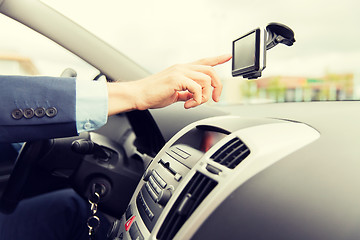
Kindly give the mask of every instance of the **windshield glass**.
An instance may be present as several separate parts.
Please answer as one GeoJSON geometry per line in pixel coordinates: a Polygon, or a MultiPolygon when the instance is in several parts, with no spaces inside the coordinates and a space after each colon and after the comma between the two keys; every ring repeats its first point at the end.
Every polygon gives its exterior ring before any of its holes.
{"type": "Polygon", "coordinates": [[[264,0],[243,1],[231,0],[218,1],[212,0],[193,0],[171,1],[167,0],[141,1],[105,0],[101,1],[77,0],[45,0],[43,1],[105,40],[148,70],[154,73],[176,63],[188,62],[205,57],[232,52],[232,41],[258,27],[264,27],[271,22],[278,22],[287,25],[294,31],[296,42],[291,48],[280,44],[266,53],[266,68],[259,80],[246,80],[241,77],[231,77],[231,62],[216,68],[224,83],[224,90],[221,102],[225,104],[300,101],[352,100],[360,98],[360,46],[358,42],[360,31],[358,25],[360,18],[358,11],[360,4],[358,0],[345,0],[341,1],[323,0],[312,1],[264,0]]]}

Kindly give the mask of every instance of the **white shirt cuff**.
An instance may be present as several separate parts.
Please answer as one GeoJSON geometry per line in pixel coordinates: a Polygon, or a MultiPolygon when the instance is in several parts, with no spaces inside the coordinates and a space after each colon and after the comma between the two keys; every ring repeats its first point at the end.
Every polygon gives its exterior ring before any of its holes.
{"type": "Polygon", "coordinates": [[[97,129],[104,125],[107,121],[108,111],[108,97],[107,86],[105,81],[96,81],[78,80],[76,83],[76,124],[78,133],[85,131],[89,131],[97,129]]]}

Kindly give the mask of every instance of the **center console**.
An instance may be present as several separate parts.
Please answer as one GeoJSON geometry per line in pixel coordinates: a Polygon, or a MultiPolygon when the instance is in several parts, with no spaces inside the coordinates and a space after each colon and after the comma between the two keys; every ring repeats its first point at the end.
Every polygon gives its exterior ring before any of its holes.
{"type": "Polygon", "coordinates": [[[304,124],[272,119],[257,119],[226,116],[207,119],[191,124],[180,131],[166,144],[149,165],[135,191],[127,210],[121,218],[115,221],[109,235],[109,239],[131,239],[135,240],[148,239],[190,239],[212,212],[243,183],[256,174],[287,155],[305,146],[318,138],[319,134],[316,130],[304,124]]]}

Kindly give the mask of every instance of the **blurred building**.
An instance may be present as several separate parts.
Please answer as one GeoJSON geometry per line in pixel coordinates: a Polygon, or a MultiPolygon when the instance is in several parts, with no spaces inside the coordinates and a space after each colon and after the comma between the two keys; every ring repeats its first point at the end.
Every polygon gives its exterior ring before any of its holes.
{"type": "Polygon", "coordinates": [[[354,74],[343,74],[328,73],[324,77],[316,78],[312,78],[288,76],[277,76],[262,78],[255,80],[245,80],[240,78],[224,79],[224,95],[223,100],[227,103],[256,103],[279,102],[290,102],[313,101],[325,101],[348,100],[356,99],[360,92],[360,81],[356,81],[354,74]]]}
{"type": "Polygon", "coordinates": [[[330,73],[321,78],[290,77],[280,76],[274,77],[262,78],[256,81],[257,91],[259,95],[276,101],[277,102],[320,101],[342,100],[353,99],[354,91],[354,74],[336,74],[330,73]]]}
{"type": "Polygon", "coordinates": [[[36,75],[39,73],[37,69],[33,63],[29,58],[18,55],[11,53],[1,53],[0,51],[0,74],[3,75],[36,75]]]}

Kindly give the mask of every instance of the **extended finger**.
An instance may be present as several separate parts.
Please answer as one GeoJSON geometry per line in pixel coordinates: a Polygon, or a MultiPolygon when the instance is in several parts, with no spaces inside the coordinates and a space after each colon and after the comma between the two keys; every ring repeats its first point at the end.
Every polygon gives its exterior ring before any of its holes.
{"type": "Polygon", "coordinates": [[[228,61],[232,58],[232,55],[230,54],[225,54],[220,56],[212,57],[201,59],[194,62],[191,64],[197,64],[202,65],[215,66],[224,63],[228,61]]]}
{"type": "Polygon", "coordinates": [[[204,71],[199,71],[199,69],[195,68],[192,66],[190,66],[188,70],[185,72],[185,76],[195,81],[203,87],[212,85],[212,80],[213,76],[212,74],[208,74],[204,71]]]}
{"type": "Polygon", "coordinates": [[[217,76],[216,72],[213,67],[205,65],[197,65],[193,64],[188,66],[189,69],[194,72],[198,72],[206,75],[210,77],[211,78],[217,78],[217,76]]]}

